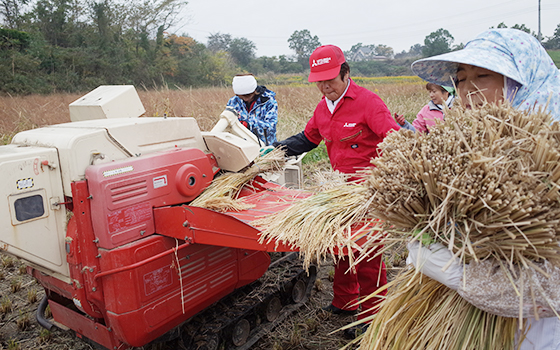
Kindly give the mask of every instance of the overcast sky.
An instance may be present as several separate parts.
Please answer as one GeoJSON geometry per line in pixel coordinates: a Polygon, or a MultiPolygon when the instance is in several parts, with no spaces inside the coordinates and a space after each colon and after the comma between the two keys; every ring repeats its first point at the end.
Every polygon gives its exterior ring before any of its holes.
{"type": "MultiPolygon", "coordinates": [[[[484,30],[503,22],[509,27],[518,24],[524,24],[533,31],[538,32],[538,0],[448,0],[442,1],[404,0],[203,0],[187,0],[188,4],[181,23],[172,30],[177,34],[186,34],[205,44],[210,33],[230,34],[234,37],[244,37],[254,42],[257,48],[257,56],[294,55],[293,51],[289,49],[287,40],[295,30],[308,29],[312,35],[317,35],[322,44],[334,44],[347,51],[356,43],[369,44],[382,44],[393,47],[395,54],[408,49],[415,44],[422,44],[426,36],[440,28],[447,29],[455,39],[454,44],[465,43],[484,30]]],[[[541,0],[541,32],[543,36],[551,36],[560,21],[560,0],[541,0]]]]}

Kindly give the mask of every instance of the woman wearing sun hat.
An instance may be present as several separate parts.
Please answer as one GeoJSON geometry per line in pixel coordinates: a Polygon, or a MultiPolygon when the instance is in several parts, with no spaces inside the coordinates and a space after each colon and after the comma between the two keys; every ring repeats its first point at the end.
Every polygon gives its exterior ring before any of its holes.
{"type": "Polygon", "coordinates": [[[522,31],[514,29],[493,29],[482,33],[473,40],[467,43],[464,49],[416,61],[412,65],[412,71],[425,80],[439,85],[451,87],[455,85],[464,105],[471,108],[471,103],[481,104],[485,99],[489,102],[496,102],[506,99],[511,102],[512,106],[521,109],[530,109],[534,107],[544,107],[555,119],[560,119],[560,75],[558,69],[542,45],[532,36],[522,31]],[[492,77],[496,77],[497,86],[486,86],[492,77]],[[467,79],[467,74],[474,76],[467,79]],[[474,68],[476,72],[471,73],[474,68]]]}
{"type": "MultiPolygon", "coordinates": [[[[494,29],[483,32],[461,50],[416,61],[412,65],[413,72],[429,82],[445,86],[455,86],[462,103],[466,108],[474,108],[487,102],[499,104],[507,100],[513,107],[524,110],[543,109],[560,121],[560,72],[540,43],[531,35],[515,29],[494,29]]],[[[530,266],[518,271],[526,278],[524,282],[508,277],[499,268],[500,262],[490,260],[466,265],[455,263],[443,271],[443,267],[454,257],[444,246],[421,247],[413,242],[409,247],[410,263],[420,261],[419,270],[455,290],[465,299],[475,306],[490,313],[506,317],[518,317],[520,310],[519,289],[524,297],[523,314],[527,321],[526,338],[518,338],[520,350],[560,349],[560,321],[558,317],[560,310],[560,268],[544,262],[539,271],[530,266]],[[517,285],[517,291],[512,284],[512,280],[517,285]],[[548,276],[543,275],[540,271],[545,271],[548,276]],[[422,256],[422,260],[417,260],[418,255],[422,256]],[[539,318],[533,318],[536,313],[539,318]]]]}

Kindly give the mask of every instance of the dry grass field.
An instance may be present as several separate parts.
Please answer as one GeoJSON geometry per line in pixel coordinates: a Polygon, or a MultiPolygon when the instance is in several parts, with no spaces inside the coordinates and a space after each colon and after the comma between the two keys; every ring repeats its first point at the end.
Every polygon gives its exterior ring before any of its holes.
{"type": "MultiPolygon", "coordinates": [[[[214,125],[228,100],[233,95],[231,88],[175,89],[161,88],[155,91],[147,91],[137,88],[140,98],[146,110],[145,116],[149,117],[166,115],[176,117],[187,116],[196,118],[202,130],[209,130],[214,125]]],[[[0,133],[3,143],[7,143],[15,133],[37,127],[70,121],[68,105],[84,94],[54,94],[52,95],[0,96],[0,133]]],[[[313,84],[295,86],[267,86],[277,93],[279,108],[278,138],[282,139],[302,130],[321,97],[320,93],[313,84]]],[[[363,78],[358,80],[361,85],[375,92],[384,100],[391,111],[403,114],[411,121],[420,109],[429,100],[421,79],[409,79],[402,81],[395,77],[391,80],[386,78],[363,78]]]]}
{"type": "MultiPolygon", "coordinates": [[[[21,261],[0,253],[0,349],[12,349],[77,350],[93,348],[76,338],[62,331],[49,332],[41,328],[34,318],[39,300],[44,296],[41,286],[25,274],[25,266],[21,261]]],[[[326,314],[319,309],[332,299],[332,265],[322,266],[311,298],[305,307],[254,346],[253,349],[338,349],[346,342],[339,333],[329,334],[352,320],[326,314]]],[[[160,116],[186,116],[196,118],[202,130],[210,130],[217,120],[232,92],[230,88],[217,88],[174,90],[163,88],[156,91],[137,90],[146,110],[145,117],[160,116]]],[[[70,122],[68,104],[79,98],[82,94],[57,94],[46,96],[0,96],[0,135],[4,144],[9,142],[12,136],[20,131],[57,123],[70,122]]],[[[429,98],[421,79],[395,77],[391,78],[378,78],[356,79],[359,84],[378,94],[386,103],[391,111],[405,115],[409,121],[413,120],[417,113],[429,98]]],[[[314,85],[300,84],[296,86],[267,86],[277,93],[279,108],[278,138],[283,139],[302,130],[321,97],[320,93],[314,85]]],[[[318,161],[307,162],[304,170],[308,179],[313,172],[330,168],[324,156],[318,161]]]]}

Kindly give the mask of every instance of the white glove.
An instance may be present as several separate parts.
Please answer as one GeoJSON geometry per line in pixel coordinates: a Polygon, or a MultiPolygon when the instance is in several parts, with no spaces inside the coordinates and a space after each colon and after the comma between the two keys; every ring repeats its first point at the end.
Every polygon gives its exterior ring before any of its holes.
{"type": "Polygon", "coordinates": [[[453,254],[446,247],[439,243],[432,244],[427,247],[421,246],[418,241],[414,241],[407,244],[409,252],[406,262],[413,265],[418,270],[427,276],[441,283],[454,290],[458,289],[461,283],[463,272],[463,267],[458,258],[453,258],[453,254]],[[453,261],[445,271],[441,270],[453,259],[453,261]]]}

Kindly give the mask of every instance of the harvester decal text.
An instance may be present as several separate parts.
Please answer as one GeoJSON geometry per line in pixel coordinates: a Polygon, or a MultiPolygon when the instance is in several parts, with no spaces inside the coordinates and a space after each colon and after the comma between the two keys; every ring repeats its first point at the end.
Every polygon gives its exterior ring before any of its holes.
{"type": "Polygon", "coordinates": [[[118,175],[125,173],[131,172],[135,169],[134,168],[133,166],[128,166],[120,168],[104,171],[103,174],[104,177],[108,177],[118,175]]]}

